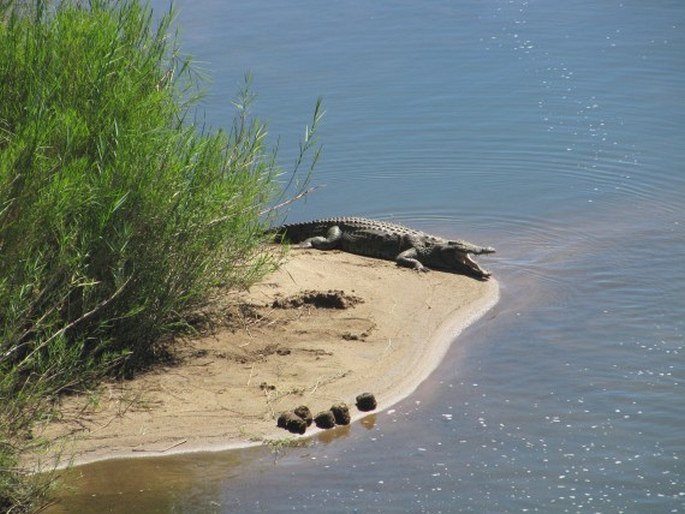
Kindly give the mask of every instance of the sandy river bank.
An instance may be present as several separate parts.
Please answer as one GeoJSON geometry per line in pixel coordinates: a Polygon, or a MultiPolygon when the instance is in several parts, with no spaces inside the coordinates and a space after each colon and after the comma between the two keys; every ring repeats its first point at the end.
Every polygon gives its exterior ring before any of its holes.
{"type": "MultiPolygon", "coordinates": [[[[499,294],[497,281],[482,282],[462,275],[434,272],[422,274],[382,261],[343,253],[293,250],[284,266],[248,292],[230,298],[222,314],[227,323],[210,333],[183,343],[178,364],[161,367],[130,381],[105,384],[96,395],[66,399],[61,407],[61,420],[44,426],[41,434],[62,442],[57,446],[77,464],[106,459],[165,455],[171,453],[225,449],[287,437],[297,437],[275,426],[278,413],[305,404],[315,413],[343,400],[350,406],[354,420],[364,416],[354,406],[354,397],[363,392],[374,392],[381,411],[410,394],[438,364],[458,333],[496,304],[499,294]]],[[[306,434],[317,431],[312,425],[306,434]]]]}

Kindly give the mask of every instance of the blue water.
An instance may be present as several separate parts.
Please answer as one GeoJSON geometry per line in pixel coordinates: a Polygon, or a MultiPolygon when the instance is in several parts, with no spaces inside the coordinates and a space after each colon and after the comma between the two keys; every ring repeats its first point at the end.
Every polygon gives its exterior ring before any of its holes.
{"type": "MultiPolygon", "coordinates": [[[[481,260],[501,283],[502,302],[461,336],[468,353],[451,352],[434,375],[410,398],[329,440],[316,440],[276,455],[263,448],[216,454],[84,466],[82,488],[65,504],[68,512],[254,512],[310,511],[351,512],[558,512],[651,513],[685,512],[685,320],[685,2],[663,0],[512,0],[397,2],[235,2],[178,0],[183,47],[214,80],[204,105],[209,124],[226,127],[233,115],[230,102],[247,70],[254,75],[255,113],[269,122],[271,142],[280,141],[280,161],[286,171],[292,168],[297,146],[319,95],[327,110],[319,136],[324,149],[312,183],[324,186],[288,211],[289,221],[332,215],[355,214],[399,221],[428,231],[497,247],[497,255],[481,260]]],[[[154,9],[163,9],[167,2],[153,1],[154,9]]]]}

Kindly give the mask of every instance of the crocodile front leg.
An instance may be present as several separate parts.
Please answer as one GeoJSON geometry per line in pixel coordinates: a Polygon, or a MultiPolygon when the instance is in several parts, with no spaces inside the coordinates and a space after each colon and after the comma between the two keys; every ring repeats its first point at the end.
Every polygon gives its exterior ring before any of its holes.
{"type": "Polygon", "coordinates": [[[327,232],[327,236],[317,236],[308,238],[301,242],[299,246],[302,248],[314,248],[322,250],[328,250],[338,248],[340,245],[342,237],[342,230],[336,225],[329,228],[327,232]]]}
{"type": "Polygon", "coordinates": [[[430,270],[424,266],[418,259],[418,253],[416,248],[412,247],[402,252],[397,256],[395,260],[398,265],[406,267],[412,268],[420,272],[427,272],[430,270]]]}

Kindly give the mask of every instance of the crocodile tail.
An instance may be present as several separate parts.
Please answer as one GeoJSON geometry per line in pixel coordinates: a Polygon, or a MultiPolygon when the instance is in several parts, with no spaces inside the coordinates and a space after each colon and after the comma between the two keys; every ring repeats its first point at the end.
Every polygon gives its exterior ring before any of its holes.
{"type": "Polygon", "coordinates": [[[279,226],[267,229],[263,234],[267,238],[272,242],[281,244],[282,243],[288,242],[289,238],[288,235],[288,231],[286,226],[279,226]]]}
{"type": "Polygon", "coordinates": [[[271,235],[272,239],[275,243],[298,243],[307,238],[317,234],[313,233],[311,224],[285,224],[271,229],[266,232],[271,235]]]}

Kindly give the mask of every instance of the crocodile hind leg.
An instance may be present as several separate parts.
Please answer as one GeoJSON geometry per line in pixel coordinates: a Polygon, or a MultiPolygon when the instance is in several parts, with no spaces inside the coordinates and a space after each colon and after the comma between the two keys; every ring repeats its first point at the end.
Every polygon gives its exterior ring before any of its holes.
{"type": "Polygon", "coordinates": [[[302,248],[314,248],[322,250],[327,250],[339,248],[342,237],[342,230],[336,225],[329,228],[327,232],[327,236],[317,236],[308,238],[301,242],[299,246],[302,248]]]}

